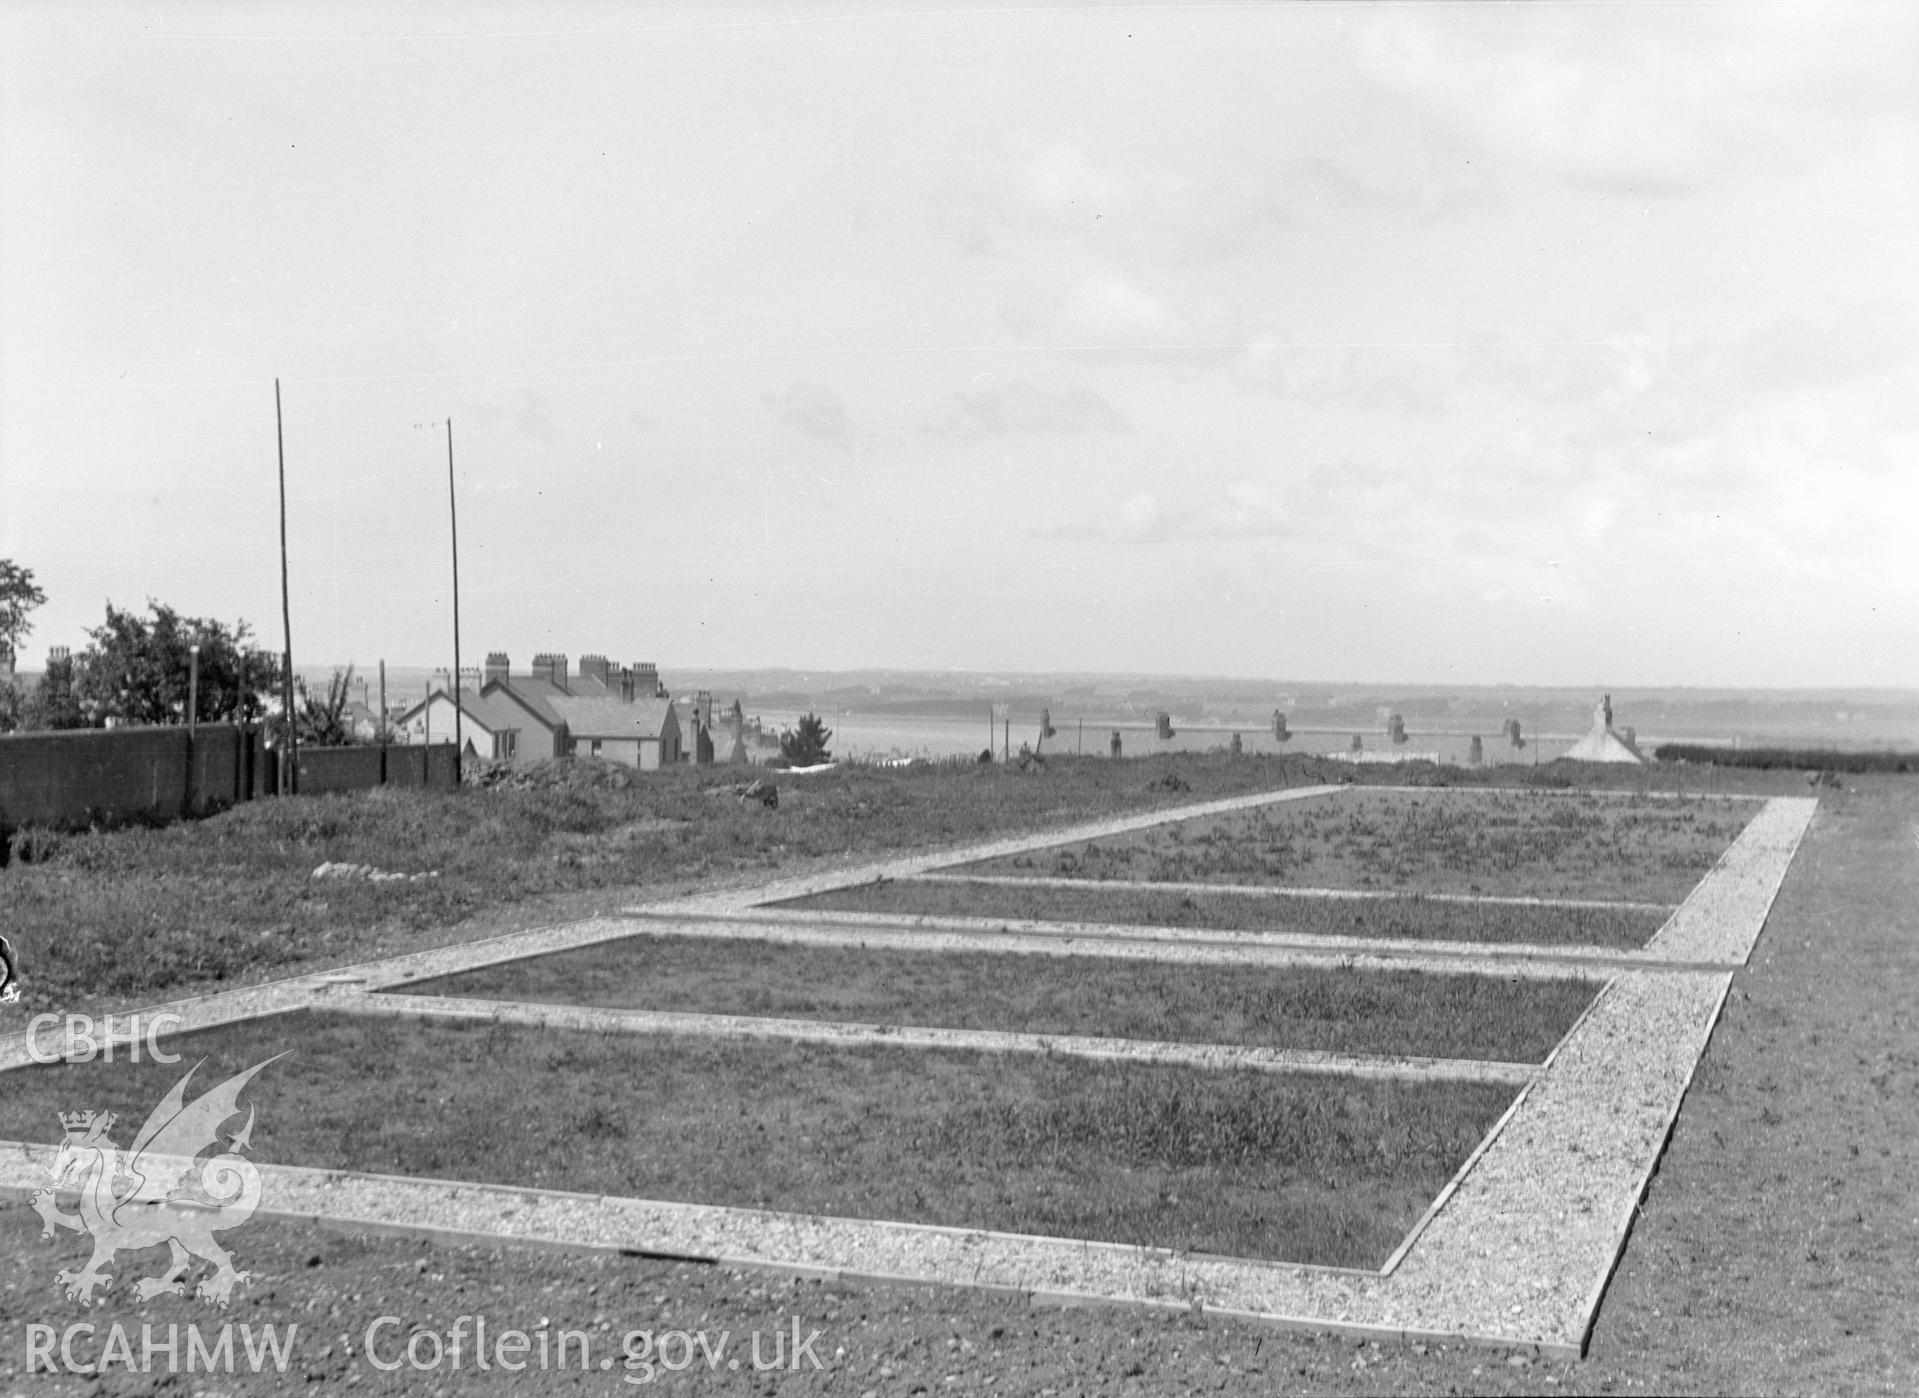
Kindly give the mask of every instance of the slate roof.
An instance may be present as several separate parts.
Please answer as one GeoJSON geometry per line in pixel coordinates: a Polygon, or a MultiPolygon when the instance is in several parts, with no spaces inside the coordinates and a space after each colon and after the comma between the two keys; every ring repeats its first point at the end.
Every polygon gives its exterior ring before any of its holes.
{"type": "Polygon", "coordinates": [[[505,679],[490,680],[482,687],[481,694],[491,702],[513,706],[516,700],[519,711],[528,713],[550,731],[557,730],[563,721],[553,705],[554,700],[567,697],[566,693],[546,679],[521,676],[512,676],[505,679]],[[501,698],[503,692],[511,698],[501,698]]]}
{"type": "Polygon", "coordinates": [[[672,711],[671,700],[637,700],[630,703],[613,698],[560,695],[547,701],[575,739],[660,739],[672,711]]]}
{"type": "MultiPolygon", "coordinates": [[[[522,713],[463,687],[460,693],[460,708],[464,718],[473,721],[490,734],[513,728],[525,728],[526,722],[522,713]]],[[[423,700],[408,708],[395,722],[404,726],[421,713],[428,700],[423,700]]],[[[451,694],[444,690],[436,690],[429,698],[452,699],[451,694]]]]}

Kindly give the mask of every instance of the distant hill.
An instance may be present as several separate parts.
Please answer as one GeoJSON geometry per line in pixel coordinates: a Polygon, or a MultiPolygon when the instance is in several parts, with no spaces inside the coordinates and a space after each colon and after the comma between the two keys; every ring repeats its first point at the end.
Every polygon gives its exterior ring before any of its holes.
{"type": "MultiPolygon", "coordinates": [[[[675,696],[710,690],[722,709],[738,698],[749,715],[804,713],[984,720],[993,705],[1004,705],[1016,724],[1036,721],[1041,708],[1050,708],[1055,722],[1149,723],[1160,710],[1172,714],[1176,725],[1268,727],[1275,709],[1285,713],[1293,731],[1381,732],[1388,714],[1400,714],[1408,732],[1498,733],[1510,718],[1528,735],[1576,737],[1585,733],[1603,687],[1411,685],[1131,674],[918,671],[681,668],[662,661],[661,680],[675,696]]],[[[1618,723],[1649,739],[1758,744],[1777,742],[1862,749],[1919,747],[1919,691],[1882,689],[1768,690],[1615,687],[1610,690],[1618,723]]],[[[389,697],[421,693],[431,672],[427,667],[388,666],[389,697]]],[[[325,681],[333,666],[301,666],[311,682],[325,681]]],[[[362,666],[355,675],[377,690],[376,670],[362,666]]]]}

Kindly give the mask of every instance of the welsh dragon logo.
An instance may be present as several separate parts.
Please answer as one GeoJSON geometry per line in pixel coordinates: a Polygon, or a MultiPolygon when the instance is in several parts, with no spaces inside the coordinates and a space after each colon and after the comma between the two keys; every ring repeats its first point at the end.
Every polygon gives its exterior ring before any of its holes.
{"type": "Polygon", "coordinates": [[[250,1273],[236,1271],[231,1256],[212,1236],[246,1223],[262,1196],[260,1172],[241,1153],[249,1149],[254,1117],[250,1106],[245,1126],[229,1138],[223,1151],[203,1160],[200,1152],[221,1145],[219,1128],[239,1112],[238,1099],[249,1080],[284,1053],[247,1069],[185,1105],[186,1086],[200,1065],[188,1070],[149,1116],[124,1154],[109,1137],[117,1115],[90,1111],[59,1114],[65,1134],[50,1170],[53,1184],[35,1193],[30,1204],[44,1221],[43,1238],[53,1238],[56,1228],[92,1234],[94,1254],[81,1272],[61,1270],[55,1278],[69,1299],[88,1305],[114,1280],[102,1271],[121,1250],[135,1251],[165,1244],[171,1249],[171,1270],[139,1281],[134,1290],[142,1302],[163,1294],[186,1295],[184,1276],[196,1256],[212,1264],[216,1270],[196,1287],[195,1298],[225,1308],[236,1284],[250,1281],[250,1273]],[[60,1212],[54,1193],[71,1181],[80,1193],[77,1213],[60,1212]]]}

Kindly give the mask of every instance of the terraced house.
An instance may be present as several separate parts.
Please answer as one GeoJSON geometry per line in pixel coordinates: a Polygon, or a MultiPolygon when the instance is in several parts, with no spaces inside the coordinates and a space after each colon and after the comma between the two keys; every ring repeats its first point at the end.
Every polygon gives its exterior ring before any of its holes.
{"type": "MultiPolygon", "coordinates": [[[[683,760],[680,723],[652,662],[616,667],[602,655],[584,656],[575,675],[565,654],[537,654],[527,675],[513,675],[507,653],[490,652],[476,689],[463,689],[458,700],[467,754],[524,765],[567,755],[596,756],[644,770],[656,770],[683,760]]],[[[404,742],[451,741],[454,730],[453,697],[438,690],[399,720],[404,742]]]]}

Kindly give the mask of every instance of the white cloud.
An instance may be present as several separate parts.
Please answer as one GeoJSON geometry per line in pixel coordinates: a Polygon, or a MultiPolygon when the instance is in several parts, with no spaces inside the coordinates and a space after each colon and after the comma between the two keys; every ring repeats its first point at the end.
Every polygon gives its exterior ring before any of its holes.
{"type": "Polygon", "coordinates": [[[1292,533],[1286,513],[1263,486],[1243,481],[1200,503],[1185,502],[1168,507],[1155,492],[1141,491],[1128,494],[1116,504],[1090,517],[1038,530],[1037,537],[1063,539],[1101,539],[1133,543],[1169,541],[1272,539],[1292,533]]]}
{"type": "Polygon", "coordinates": [[[1760,166],[1824,158],[1838,141],[1858,142],[1883,121],[1910,122],[1915,99],[1909,64],[1919,42],[1913,7],[1899,4],[1763,3],[1647,11],[1648,22],[1621,23],[1618,12],[1604,7],[1561,5],[1440,14],[1420,6],[1376,9],[1359,45],[1362,64],[1375,81],[1454,138],[1574,184],[1644,195],[1688,193],[1760,166]]]}
{"type": "Polygon", "coordinates": [[[1201,277],[1145,274],[1104,266],[1062,277],[1033,279],[1007,293],[1001,304],[1001,318],[1021,343],[1078,355],[1102,356],[1119,351],[1132,358],[1223,359],[1237,352],[1244,342],[1239,313],[1231,298],[1201,277]]]}
{"type": "Polygon", "coordinates": [[[1014,379],[1001,383],[989,383],[961,395],[953,415],[931,430],[940,434],[969,439],[1002,434],[1049,434],[1120,433],[1130,430],[1126,420],[1100,393],[1079,383],[1053,392],[1038,387],[1024,379],[1014,379]]]}
{"type": "Polygon", "coordinates": [[[827,442],[844,443],[850,440],[853,431],[851,419],[843,402],[832,390],[817,384],[795,381],[780,395],[763,395],[763,404],[781,420],[806,435],[827,442]]]}

